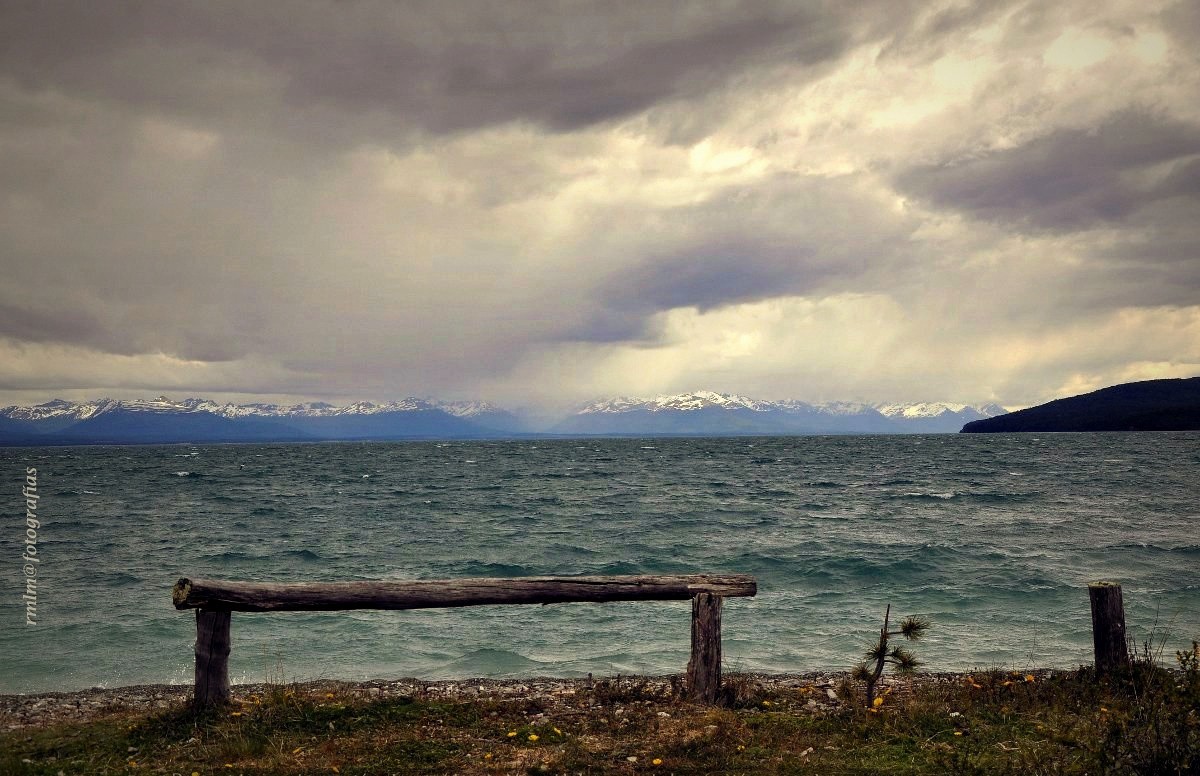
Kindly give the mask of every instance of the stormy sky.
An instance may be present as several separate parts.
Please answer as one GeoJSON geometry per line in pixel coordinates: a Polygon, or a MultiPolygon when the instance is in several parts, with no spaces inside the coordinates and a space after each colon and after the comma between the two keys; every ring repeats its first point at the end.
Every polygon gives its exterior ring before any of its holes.
{"type": "Polygon", "coordinates": [[[706,388],[766,398],[1033,403],[1129,380],[1200,375],[1200,3],[1184,2],[656,2],[32,2],[0,1],[0,403],[165,394],[248,400],[482,398],[518,407],[706,388]]]}

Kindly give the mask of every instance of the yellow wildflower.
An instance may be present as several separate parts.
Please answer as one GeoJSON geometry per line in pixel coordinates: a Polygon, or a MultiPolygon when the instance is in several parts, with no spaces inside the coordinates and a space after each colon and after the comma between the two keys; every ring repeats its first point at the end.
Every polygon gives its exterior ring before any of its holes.
{"type": "Polygon", "coordinates": [[[954,733],[955,736],[961,736],[963,735],[962,731],[957,731],[958,730],[954,731],[954,733]]]}
{"type": "Polygon", "coordinates": [[[530,734],[527,739],[531,742],[536,742],[539,738],[540,737],[536,734],[530,734]]]}
{"type": "Polygon", "coordinates": [[[873,707],[877,708],[883,705],[884,701],[884,697],[876,697],[873,701],[873,707]]]}
{"type": "Polygon", "coordinates": [[[511,738],[516,737],[517,733],[515,730],[507,733],[507,738],[511,738]]]}
{"type": "Polygon", "coordinates": [[[652,765],[656,766],[660,766],[663,762],[661,758],[654,758],[652,761],[652,765]]]}
{"type": "Polygon", "coordinates": [[[553,731],[556,735],[562,735],[562,731],[558,728],[554,726],[553,731]]]}
{"type": "Polygon", "coordinates": [[[484,754],[484,758],[485,760],[489,760],[493,758],[493,754],[489,752],[484,754]]]}
{"type": "Polygon", "coordinates": [[[1035,677],[1031,674],[1027,674],[1024,678],[1027,683],[1031,683],[1035,681],[1035,677]]]}

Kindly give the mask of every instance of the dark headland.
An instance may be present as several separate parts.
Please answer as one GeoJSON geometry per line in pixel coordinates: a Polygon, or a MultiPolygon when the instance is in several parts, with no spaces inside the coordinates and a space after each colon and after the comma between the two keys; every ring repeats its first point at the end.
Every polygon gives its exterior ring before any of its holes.
{"type": "Polygon", "coordinates": [[[990,418],[968,422],[962,429],[963,433],[1129,431],[1183,431],[1200,430],[1200,377],[1152,380],[1117,385],[1081,395],[1057,400],[1033,407],[990,418]]]}

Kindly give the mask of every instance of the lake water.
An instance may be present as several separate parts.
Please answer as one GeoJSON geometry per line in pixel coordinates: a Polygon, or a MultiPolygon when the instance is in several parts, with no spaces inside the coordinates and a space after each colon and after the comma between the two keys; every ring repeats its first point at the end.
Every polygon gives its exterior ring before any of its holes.
{"type": "MultiPolygon", "coordinates": [[[[785,672],[850,668],[878,628],[885,608],[928,616],[934,627],[916,651],[930,669],[1069,667],[1091,660],[1087,581],[1104,578],[1122,581],[1131,636],[1166,641],[1168,656],[1200,633],[1200,433],[581,440],[0,449],[8,495],[0,499],[0,692],[25,692],[157,682],[189,683],[192,670],[193,614],[172,609],[169,589],[181,575],[248,580],[311,581],[541,575],[742,572],[758,577],[759,597],[726,600],[724,615],[725,670],[785,672]],[[27,466],[39,472],[37,626],[26,626],[23,483],[27,466]]],[[[235,680],[569,676],[681,672],[688,658],[690,605],[686,601],[498,607],[392,612],[234,614],[231,670],[235,680]]]]}

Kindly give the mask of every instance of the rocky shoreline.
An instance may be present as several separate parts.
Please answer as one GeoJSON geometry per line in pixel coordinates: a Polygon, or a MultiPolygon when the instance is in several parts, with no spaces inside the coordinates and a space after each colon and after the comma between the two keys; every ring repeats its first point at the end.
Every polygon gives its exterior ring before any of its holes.
{"type": "MultiPolygon", "coordinates": [[[[669,701],[681,680],[680,675],[643,677],[639,676],[592,679],[535,678],[529,679],[476,679],[429,681],[412,678],[354,682],[323,680],[286,684],[286,688],[301,694],[335,697],[344,702],[396,697],[451,700],[510,700],[536,699],[549,710],[577,707],[580,695],[590,692],[637,689],[641,694],[669,701]]],[[[112,716],[145,715],[183,707],[190,701],[192,685],[143,685],[112,688],[94,688],[80,691],[0,695],[0,730],[7,731],[67,722],[85,722],[112,716]]],[[[800,674],[728,674],[726,685],[752,687],[756,691],[803,690],[806,694],[805,707],[814,714],[836,708],[844,701],[839,690],[849,678],[848,672],[812,672],[800,674]]],[[[957,673],[922,673],[909,677],[885,677],[882,685],[902,693],[915,685],[959,681],[970,675],[957,673]]],[[[279,689],[280,685],[238,684],[231,689],[235,703],[245,703],[279,689]]]]}

